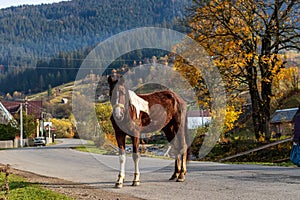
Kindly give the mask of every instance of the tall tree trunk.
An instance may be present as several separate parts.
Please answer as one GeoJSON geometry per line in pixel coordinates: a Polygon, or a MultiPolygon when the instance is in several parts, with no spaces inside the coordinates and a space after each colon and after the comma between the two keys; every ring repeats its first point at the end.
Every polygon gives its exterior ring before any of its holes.
{"type": "Polygon", "coordinates": [[[269,126],[270,120],[270,108],[272,92],[272,87],[273,75],[271,71],[275,66],[276,61],[274,64],[273,62],[271,67],[269,62],[265,62],[264,59],[268,59],[267,60],[271,59],[271,44],[272,38],[270,32],[273,29],[270,27],[268,27],[265,35],[263,38],[262,43],[261,54],[259,58],[259,64],[261,75],[261,99],[260,104],[261,118],[261,130],[260,130],[266,140],[269,140],[271,137],[269,126]]]}
{"type": "Polygon", "coordinates": [[[262,137],[265,137],[266,140],[269,140],[271,135],[270,134],[269,124],[270,122],[270,105],[269,103],[265,103],[265,101],[261,99],[258,91],[257,88],[253,87],[255,88],[250,89],[250,93],[252,104],[252,117],[255,135],[256,139],[258,139],[262,137]]]}
{"type": "Polygon", "coordinates": [[[252,106],[252,117],[254,129],[254,131],[256,139],[259,139],[260,137],[260,117],[258,116],[262,115],[260,113],[260,109],[259,102],[260,100],[257,88],[255,82],[254,83],[252,79],[249,83],[249,89],[251,98],[252,106]]]}
{"type": "Polygon", "coordinates": [[[260,132],[261,128],[260,123],[261,125],[260,115],[261,117],[260,108],[260,98],[257,86],[257,69],[253,64],[253,62],[249,62],[248,65],[247,69],[246,67],[247,73],[247,77],[249,89],[252,105],[252,117],[254,129],[254,131],[256,139],[259,139],[260,137],[260,132]]]}
{"type": "MultiPolygon", "coordinates": [[[[271,97],[272,93],[271,82],[262,82],[262,86],[261,97],[262,95],[261,109],[260,109],[262,113],[262,133],[264,133],[265,139],[268,140],[271,138],[270,129],[269,130],[270,116],[270,109],[271,97]]],[[[272,78],[270,77],[271,80],[269,81],[272,81],[272,78]]]]}
{"type": "MultiPolygon", "coordinates": [[[[256,139],[260,139],[261,137],[265,137],[265,139],[269,140],[270,138],[269,121],[270,123],[270,104],[271,98],[270,100],[271,94],[271,82],[265,81],[260,82],[262,86],[261,91],[258,87],[257,80],[258,76],[257,69],[253,62],[249,62],[248,65],[247,71],[248,77],[247,77],[250,94],[251,98],[252,106],[252,117],[254,129],[254,131],[256,139]]],[[[261,67],[260,66],[260,70],[263,75],[264,73],[262,70],[265,68],[261,67]]]]}

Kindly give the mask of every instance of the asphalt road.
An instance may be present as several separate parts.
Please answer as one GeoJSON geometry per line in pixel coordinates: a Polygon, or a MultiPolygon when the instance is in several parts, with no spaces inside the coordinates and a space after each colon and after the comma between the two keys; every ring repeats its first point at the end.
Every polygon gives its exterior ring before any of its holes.
{"type": "Polygon", "coordinates": [[[205,162],[190,162],[188,165],[188,173],[185,182],[181,183],[167,181],[173,170],[173,160],[168,160],[148,158],[141,157],[141,185],[137,187],[130,186],[133,178],[132,172],[133,164],[131,157],[127,158],[127,173],[124,187],[120,189],[113,188],[116,178],[117,180],[118,156],[99,155],[88,153],[79,152],[68,148],[83,142],[80,140],[63,140],[64,143],[57,145],[48,147],[26,148],[0,151],[0,163],[5,164],[9,164],[14,168],[32,172],[47,176],[60,178],[71,181],[87,184],[113,192],[125,193],[146,199],[169,199],[180,200],[184,199],[223,200],[228,199],[232,200],[239,199],[255,200],[259,199],[266,200],[291,200],[300,198],[300,168],[288,167],[275,167],[248,165],[234,165],[205,162]]]}

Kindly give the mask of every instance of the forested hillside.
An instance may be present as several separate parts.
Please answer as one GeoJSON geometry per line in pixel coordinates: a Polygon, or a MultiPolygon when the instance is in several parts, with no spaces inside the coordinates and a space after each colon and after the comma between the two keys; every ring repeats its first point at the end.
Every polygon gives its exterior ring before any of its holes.
{"type": "MultiPolygon", "coordinates": [[[[39,79],[39,88],[49,87],[45,73],[41,73],[42,66],[53,74],[48,76],[57,76],[58,71],[54,68],[63,68],[59,62],[53,62],[54,58],[60,59],[68,54],[69,60],[74,57],[82,59],[86,54],[87,50],[106,38],[122,31],[138,27],[151,26],[167,27],[179,30],[178,20],[184,16],[184,9],[192,0],[116,0],[74,0],[52,4],[47,4],[36,6],[22,6],[9,8],[0,10],[0,91],[5,93],[20,90],[24,92],[37,89],[27,86],[14,84],[13,87],[8,85],[9,81],[14,80],[21,82],[33,82],[26,74],[34,75],[35,79],[39,79]],[[34,70],[21,75],[19,74],[29,68],[34,70]],[[35,67],[38,62],[40,66],[40,71],[34,71],[35,67]],[[52,61],[52,65],[48,64],[52,61]]],[[[68,73],[64,80],[69,82],[75,72],[68,73]]],[[[68,67],[76,68],[80,63],[76,62],[72,67],[68,62],[68,67]]]]}

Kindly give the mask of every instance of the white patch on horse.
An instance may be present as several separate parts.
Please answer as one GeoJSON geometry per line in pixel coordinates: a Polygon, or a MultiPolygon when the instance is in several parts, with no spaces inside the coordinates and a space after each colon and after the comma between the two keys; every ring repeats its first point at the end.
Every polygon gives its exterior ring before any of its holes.
{"type": "Polygon", "coordinates": [[[149,109],[148,102],[143,99],[140,97],[136,95],[136,93],[130,90],[128,91],[129,93],[129,98],[130,102],[136,109],[137,118],[139,118],[140,111],[142,111],[148,114],[149,116],[149,109]]]}

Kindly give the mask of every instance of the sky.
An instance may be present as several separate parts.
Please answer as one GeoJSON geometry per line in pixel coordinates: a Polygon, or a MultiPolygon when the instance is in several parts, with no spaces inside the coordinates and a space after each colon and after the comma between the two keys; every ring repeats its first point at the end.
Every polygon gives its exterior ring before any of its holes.
{"type": "Polygon", "coordinates": [[[12,6],[17,6],[27,4],[31,5],[35,5],[45,3],[43,4],[50,3],[54,3],[63,1],[61,0],[0,0],[0,9],[5,8],[12,6]]]}

